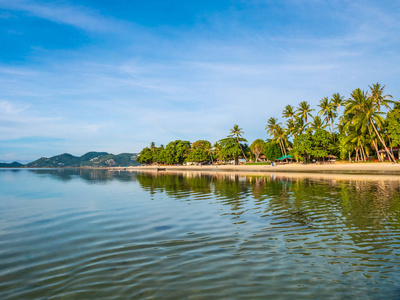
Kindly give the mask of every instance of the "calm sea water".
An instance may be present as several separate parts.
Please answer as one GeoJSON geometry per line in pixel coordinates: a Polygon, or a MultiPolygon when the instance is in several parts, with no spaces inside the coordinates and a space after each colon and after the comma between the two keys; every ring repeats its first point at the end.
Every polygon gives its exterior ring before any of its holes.
{"type": "Polygon", "coordinates": [[[218,174],[211,175],[185,174],[175,175],[81,170],[4,170],[0,171],[0,299],[130,299],[263,299],[267,298],[292,299],[400,299],[400,181],[350,181],[298,179],[277,175],[253,176],[218,174]]]}

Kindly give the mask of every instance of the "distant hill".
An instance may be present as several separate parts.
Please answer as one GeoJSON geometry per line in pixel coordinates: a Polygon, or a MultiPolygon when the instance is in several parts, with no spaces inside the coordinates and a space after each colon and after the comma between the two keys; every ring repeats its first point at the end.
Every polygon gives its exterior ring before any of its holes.
{"type": "Polygon", "coordinates": [[[31,168],[48,168],[71,167],[79,167],[83,166],[94,167],[102,167],[125,166],[133,166],[140,165],[136,161],[138,154],[134,153],[123,153],[116,155],[105,152],[88,152],[80,157],[74,156],[70,154],[66,153],[49,158],[43,157],[37,160],[27,164],[24,166],[31,168]]]}
{"type": "Polygon", "coordinates": [[[0,163],[0,168],[19,168],[24,167],[24,165],[18,162],[13,162],[11,163],[0,163]]]}
{"type": "Polygon", "coordinates": [[[107,155],[110,153],[104,152],[97,152],[91,151],[93,152],[89,152],[85,154],[80,157],[81,161],[89,161],[94,158],[101,156],[107,155]]]}

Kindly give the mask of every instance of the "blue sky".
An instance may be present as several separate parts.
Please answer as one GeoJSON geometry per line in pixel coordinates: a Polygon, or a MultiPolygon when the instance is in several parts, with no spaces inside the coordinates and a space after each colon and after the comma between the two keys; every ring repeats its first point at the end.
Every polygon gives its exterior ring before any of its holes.
{"type": "Polygon", "coordinates": [[[396,100],[400,98],[400,1],[341,1],[303,0],[271,1],[267,0],[241,1],[209,0],[145,1],[102,0],[56,1],[0,0],[0,161],[31,161],[42,156],[48,157],[66,152],[79,156],[89,151],[105,151],[113,153],[138,152],[153,141],[158,145],[177,139],[191,140],[206,139],[214,142],[226,136],[234,124],[239,124],[250,144],[255,138],[268,138],[264,128],[269,117],[280,117],[285,105],[307,101],[315,107],[322,98],[337,92],[347,97],[354,88],[366,89],[375,82],[387,85],[386,92],[393,95],[396,100]]]}

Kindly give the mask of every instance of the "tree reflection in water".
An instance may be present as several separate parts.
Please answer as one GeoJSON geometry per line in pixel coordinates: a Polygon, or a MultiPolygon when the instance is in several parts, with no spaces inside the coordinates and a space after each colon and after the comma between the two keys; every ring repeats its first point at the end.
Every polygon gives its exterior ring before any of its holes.
{"type": "Polygon", "coordinates": [[[251,208],[252,215],[257,214],[263,219],[268,219],[274,224],[296,224],[311,230],[320,230],[337,232],[331,244],[340,243],[343,231],[350,236],[356,246],[355,251],[374,251],[374,247],[368,247],[368,241],[381,249],[386,244],[382,240],[382,231],[390,234],[390,230],[398,230],[400,217],[400,180],[374,180],[358,179],[354,176],[352,180],[321,177],[317,179],[304,176],[293,177],[283,174],[274,174],[262,176],[225,173],[209,173],[205,174],[192,172],[182,173],[152,173],[145,172],[137,174],[137,180],[143,189],[152,193],[166,193],[170,198],[192,201],[201,200],[211,196],[216,202],[229,206],[232,219],[238,225],[237,219],[242,218],[242,224],[246,222],[245,212],[251,208]]]}

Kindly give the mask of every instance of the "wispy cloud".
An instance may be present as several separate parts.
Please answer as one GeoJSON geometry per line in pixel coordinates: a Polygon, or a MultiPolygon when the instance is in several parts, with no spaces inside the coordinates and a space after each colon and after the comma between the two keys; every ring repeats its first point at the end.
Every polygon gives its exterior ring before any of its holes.
{"type": "Polygon", "coordinates": [[[54,22],[73,26],[84,30],[96,32],[114,32],[121,29],[121,23],[111,19],[112,18],[106,18],[93,12],[88,8],[82,6],[68,5],[65,3],[53,2],[48,2],[17,0],[10,1],[6,0],[0,0],[0,8],[16,11],[20,11],[36,17],[41,18],[54,22]]]}
{"type": "MultiPolygon", "coordinates": [[[[59,24],[64,24],[90,33],[90,41],[84,40],[75,48],[69,44],[55,45],[41,44],[36,37],[27,39],[12,35],[18,46],[24,42],[31,52],[19,63],[3,60],[0,66],[0,140],[16,140],[29,149],[29,138],[44,140],[30,151],[38,156],[50,156],[65,151],[80,154],[90,150],[117,152],[138,151],[151,141],[165,144],[174,139],[207,139],[213,142],[225,136],[236,122],[242,127],[248,140],[268,137],[263,127],[270,116],[280,117],[285,104],[296,105],[305,99],[314,107],[321,98],[337,92],[347,96],[353,88],[362,87],[377,81],[387,85],[389,94],[400,95],[397,79],[400,75],[396,65],[400,64],[398,27],[399,13],[384,6],[374,13],[377,3],[373,1],[364,1],[360,4],[346,1],[286,1],[278,4],[274,1],[253,1],[239,5],[237,9],[226,8],[215,13],[199,12],[197,22],[175,26],[136,27],[134,18],[123,21],[117,13],[109,17],[100,14],[101,9],[78,6],[72,1],[57,2],[18,0],[12,1],[0,0],[0,8],[5,9],[3,21],[16,15],[19,23],[31,24],[31,17],[40,18],[59,24]]],[[[64,31],[75,39],[78,31],[64,31]]],[[[6,148],[0,155],[8,155],[10,149],[6,148]]],[[[17,30],[12,25],[6,30],[17,30]]],[[[21,29],[25,36],[29,31],[21,29]]]]}

